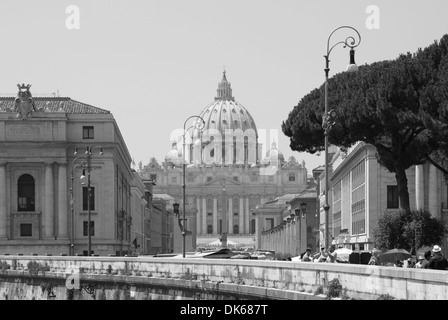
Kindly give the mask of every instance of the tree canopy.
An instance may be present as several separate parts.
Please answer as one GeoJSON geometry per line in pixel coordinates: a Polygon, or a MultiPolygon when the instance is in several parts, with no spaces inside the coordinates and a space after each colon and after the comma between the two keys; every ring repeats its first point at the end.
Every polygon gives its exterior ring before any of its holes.
{"type": "MultiPolygon", "coordinates": [[[[401,208],[409,210],[409,195],[405,170],[414,165],[430,160],[443,167],[441,161],[448,153],[448,42],[447,34],[441,40],[413,54],[409,53],[400,55],[397,59],[373,63],[359,67],[359,71],[355,73],[339,73],[328,80],[328,106],[337,112],[338,118],[329,131],[329,142],[344,149],[360,141],[376,146],[378,162],[396,176],[401,208]]],[[[282,122],[282,130],[286,136],[290,137],[290,146],[292,150],[313,153],[324,149],[324,131],[322,127],[322,118],[325,108],[324,85],[303,97],[290,113],[286,121],[282,122]]]]}
{"type": "Polygon", "coordinates": [[[411,251],[419,248],[423,246],[431,246],[436,244],[440,244],[444,236],[448,231],[441,221],[432,217],[428,211],[420,210],[411,211],[403,210],[397,211],[387,211],[379,217],[378,223],[373,230],[373,240],[375,247],[380,249],[387,248],[385,249],[402,248],[411,251]]]}

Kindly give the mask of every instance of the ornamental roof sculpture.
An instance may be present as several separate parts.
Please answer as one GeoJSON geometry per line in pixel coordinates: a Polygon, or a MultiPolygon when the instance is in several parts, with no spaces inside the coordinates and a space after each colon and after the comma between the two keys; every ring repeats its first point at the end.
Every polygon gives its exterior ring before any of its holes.
{"type": "Polygon", "coordinates": [[[28,85],[22,84],[23,85],[17,84],[17,86],[19,90],[17,94],[17,97],[14,102],[14,111],[17,112],[17,118],[26,119],[30,116],[32,112],[37,110],[36,109],[35,104],[31,94],[30,89],[31,85],[29,83],[28,85]]]}

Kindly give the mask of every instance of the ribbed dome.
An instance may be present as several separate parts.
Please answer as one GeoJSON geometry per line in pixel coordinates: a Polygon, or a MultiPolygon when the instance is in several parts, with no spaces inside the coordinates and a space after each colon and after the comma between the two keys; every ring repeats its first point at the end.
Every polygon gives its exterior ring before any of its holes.
{"type": "Polygon", "coordinates": [[[224,70],[222,81],[219,83],[217,91],[218,94],[214,102],[204,108],[200,115],[205,120],[205,126],[202,130],[213,129],[217,129],[224,135],[226,129],[240,129],[244,132],[248,129],[253,129],[258,139],[258,135],[254,119],[246,109],[234,99],[230,85],[226,78],[226,73],[224,70]]]}

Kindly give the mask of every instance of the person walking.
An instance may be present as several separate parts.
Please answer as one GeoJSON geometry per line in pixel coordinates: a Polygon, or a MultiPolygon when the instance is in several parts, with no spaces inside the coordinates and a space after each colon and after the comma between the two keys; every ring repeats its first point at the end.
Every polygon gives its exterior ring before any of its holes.
{"type": "Polygon", "coordinates": [[[337,256],[337,252],[335,252],[335,245],[331,245],[327,253],[327,257],[326,262],[332,263],[336,262],[337,256]]]}
{"type": "Polygon", "coordinates": [[[416,266],[416,268],[428,269],[429,261],[431,258],[431,250],[429,250],[425,252],[423,256],[420,256],[419,259],[419,267],[416,266]],[[421,260],[420,257],[422,258],[421,260]]]}
{"type": "Polygon", "coordinates": [[[448,270],[448,260],[442,255],[441,251],[441,247],[435,244],[432,250],[433,255],[429,261],[428,266],[429,269],[442,270],[448,270]]]}
{"type": "Polygon", "coordinates": [[[368,265],[381,265],[379,258],[380,251],[378,250],[374,250],[373,252],[372,250],[372,255],[368,263],[368,265]]]}
{"type": "Polygon", "coordinates": [[[311,254],[312,250],[311,248],[307,248],[305,252],[303,254],[301,258],[301,261],[308,262],[314,261],[311,259],[313,258],[311,254]]]}
{"type": "Polygon", "coordinates": [[[313,259],[314,257],[314,262],[325,262],[327,257],[327,255],[325,251],[325,248],[323,247],[321,247],[321,251],[315,255],[314,255],[313,259]]]}

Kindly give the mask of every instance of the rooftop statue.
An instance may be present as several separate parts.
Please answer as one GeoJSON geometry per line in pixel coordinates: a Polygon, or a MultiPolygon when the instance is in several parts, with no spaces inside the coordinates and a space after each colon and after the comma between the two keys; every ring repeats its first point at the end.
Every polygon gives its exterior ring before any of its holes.
{"type": "Polygon", "coordinates": [[[19,90],[17,96],[15,100],[15,110],[13,110],[18,112],[17,117],[22,119],[26,119],[30,116],[33,111],[36,111],[35,103],[34,103],[30,90],[31,85],[29,84],[25,86],[24,84],[20,85],[21,84],[17,84],[17,86],[19,90]]]}

